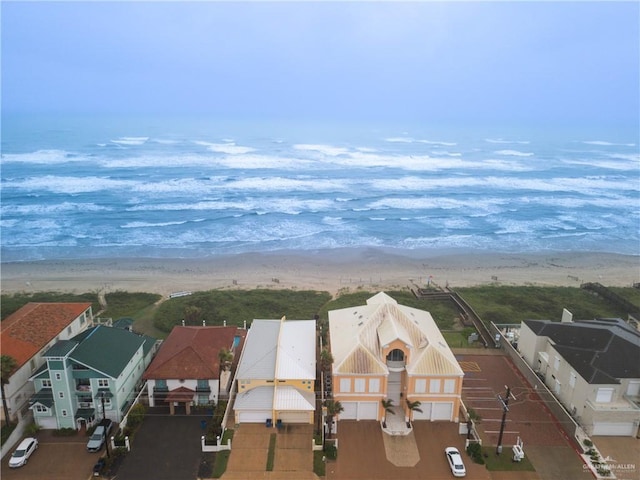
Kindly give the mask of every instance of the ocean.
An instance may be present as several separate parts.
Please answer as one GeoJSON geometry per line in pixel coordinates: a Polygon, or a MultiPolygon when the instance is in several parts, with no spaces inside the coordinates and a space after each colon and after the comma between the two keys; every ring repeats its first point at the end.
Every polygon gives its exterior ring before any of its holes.
{"type": "Polygon", "coordinates": [[[224,254],[286,250],[302,251],[368,247],[402,251],[475,251],[508,252],[593,251],[639,255],[640,251],[640,161],[638,132],[545,129],[424,127],[420,126],[307,125],[293,122],[269,122],[211,121],[203,118],[33,117],[3,114],[1,170],[1,253],[3,262],[49,259],[136,257],[198,258],[224,254]]]}

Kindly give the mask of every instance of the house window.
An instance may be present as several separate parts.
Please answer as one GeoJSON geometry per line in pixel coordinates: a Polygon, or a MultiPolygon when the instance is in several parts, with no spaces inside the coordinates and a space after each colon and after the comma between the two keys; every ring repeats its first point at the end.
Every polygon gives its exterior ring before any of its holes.
{"type": "Polygon", "coordinates": [[[34,371],[36,368],[36,363],[34,359],[31,359],[30,362],[30,367],[31,371],[34,371]]]}
{"type": "Polygon", "coordinates": [[[103,379],[98,379],[98,387],[101,388],[108,388],[109,386],[109,380],[107,379],[101,378],[103,379]]]}
{"type": "MultiPolygon", "coordinates": [[[[167,383],[165,379],[157,379],[155,382],[155,388],[160,389],[166,389],[167,387],[167,383]]],[[[241,381],[240,384],[245,383],[245,381],[241,381]]]]}
{"type": "Polygon", "coordinates": [[[596,399],[596,403],[608,403],[612,402],[614,389],[606,387],[602,387],[597,390],[596,399]]]}
{"type": "Polygon", "coordinates": [[[430,380],[429,391],[431,393],[439,393],[441,390],[441,380],[439,379],[432,379],[430,380]]]}
{"type": "Polygon", "coordinates": [[[554,370],[558,371],[560,364],[560,358],[559,356],[555,356],[554,363],[554,370]]]}
{"type": "Polygon", "coordinates": [[[63,409],[61,412],[61,414],[63,417],[67,417],[68,415],[68,414],[67,410],[63,409]]]}
{"type": "Polygon", "coordinates": [[[67,332],[70,336],[72,333],[72,326],[69,326],[67,329],[67,332]]]}
{"type": "Polygon", "coordinates": [[[80,324],[84,324],[86,321],[86,315],[83,313],[80,317],[80,324]]]}
{"type": "Polygon", "coordinates": [[[40,404],[36,404],[35,407],[35,411],[38,413],[46,413],[48,412],[48,408],[40,404]]]}
{"type": "Polygon", "coordinates": [[[57,372],[55,374],[55,378],[57,381],[61,380],[61,373],[57,372]]]}
{"type": "Polygon", "coordinates": [[[354,382],[354,391],[357,393],[362,393],[366,391],[366,382],[364,378],[356,378],[354,382]]]}
{"type": "Polygon", "coordinates": [[[426,379],[416,379],[415,386],[415,392],[418,393],[426,393],[426,379]]]}
{"type": "Polygon", "coordinates": [[[576,375],[574,372],[570,372],[569,379],[569,386],[574,389],[576,380],[576,375]]]}
{"type": "Polygon", "coordinates": [[[42,378],[41,383],[42,388],[51,388],[52,386],[51,380],[49,379],[43,379],[42,378]]]}
{"type": "Polygon", "coordinates": [[[454,393],[455,391],[455,385],[456,383],[454,379],[445,379],[444,384],[444,393],[454,393]]]}
{"type": "Polygon", "coordinates": [[[399,349],[395,349],[390,352],[389,353],[386,358],[387,361],[397,361],[399,362],[404,361],[404,352],[399,349]]]}
{"type": "Polygon", "coordinates": [[[342,378],[344,379],[340,379],[340,392],[347,393],[351,391],[351,379],[349,378],[342,378]]]}
{"type": "Polygon", "coordinates": [[[371,378],[369,381],[369,392],[372,393],[379,393],[380,391],[380,379],[376,378],[371,378]]]}
{"type": "Polygon", "coordinates": [[[62,391],[58,392],[58,394],[60,399],[64,399],[64,393],[65,392],[62,391]]]}
{"type": "Polygon", "coordinates": [[[206,379],[198,379],[197,382],[197,388],[202,389],[210,388],[209,387],[209,381],[206,379]]]}

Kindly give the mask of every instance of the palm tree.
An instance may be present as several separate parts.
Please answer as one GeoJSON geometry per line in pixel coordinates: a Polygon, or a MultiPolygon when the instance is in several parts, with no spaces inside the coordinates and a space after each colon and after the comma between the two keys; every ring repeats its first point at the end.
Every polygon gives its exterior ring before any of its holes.
{"type": "Polygon", "coordinates": [[[411,412],[416,412],[416,411],[421,413],[423,412],[421,408],[420,409],[421,403],[420,401],[411,401],[407,399],[406,401],[407,407],[411,415],[411,412]]]}
{"type": "Polygon", "coordinates": [[[321,366],[323,370],[327,369],[332,364],[334,360],[332,355],[330,351],[325,348],[324,347],[320,353],[320,358],[321,366]]]}
{"type": "Polygon", "coordinates": [[[387,413],[391,414],[395,414],[393,402],[393,399],[382,399],[381,402],[385,412],[385,414],[382,421],[383,423],[383,427],[387,428],[386,427],[386,415],[387,413]]]}
{"type": "Polygon", "coordinates": [[[234,357],[233,352],[226,348],[222,348],[219,352],[218,355],[220,366],[223,371],[227,371],[230,370],[234,357]]]}
{"type": "Polygon", "coordinates": [[[339,414],[345,410],[339,401],[330,400],[326,400],[325,405],[327,413],[328,425],[329,429],[327,438],[331,438],[331,435],[333,423],[333,417],[339,414]]]}
{"type": "Polygon", "coordinates": [[[9,379],[11,375],[15,370],[17,366],[17,360],[11,356],[7,355],[1,355],[0,360],[1,375],[0,378],[0,385],[6,425],[9,426],[10,423],[9,418],[9,414],[6,395],[5,394],[5,384],[9,383],[9,379]]]}

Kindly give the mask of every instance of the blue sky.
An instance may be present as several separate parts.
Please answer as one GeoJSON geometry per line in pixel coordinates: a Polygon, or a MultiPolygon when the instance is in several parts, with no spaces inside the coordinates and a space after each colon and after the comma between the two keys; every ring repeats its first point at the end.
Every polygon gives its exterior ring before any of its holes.
{"type": "Polygon", "coordinates": [[[640,6],[639,2],[445,2],[375,3],[351,2],[251,2],[179,2],[2,2],[2,108],[4,112],[187,114],[254,119],[393,121],[544,124],[568,122],[610,126],[639,124],[640,6]]]}

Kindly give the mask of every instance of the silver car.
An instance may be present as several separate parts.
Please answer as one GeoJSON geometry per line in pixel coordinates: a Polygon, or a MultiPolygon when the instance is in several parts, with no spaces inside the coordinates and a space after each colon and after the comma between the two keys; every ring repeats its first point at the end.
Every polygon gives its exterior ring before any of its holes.
{"type": "Polygon", "coordinates": [[[31,437],[27,437],[21,442],[17,448],[13,453],[9,461],[9,467],[14,468],[21,467],[27,463],[28,459],[31,455],[38,447],[38,442],[36,438],[31,437]]]}

